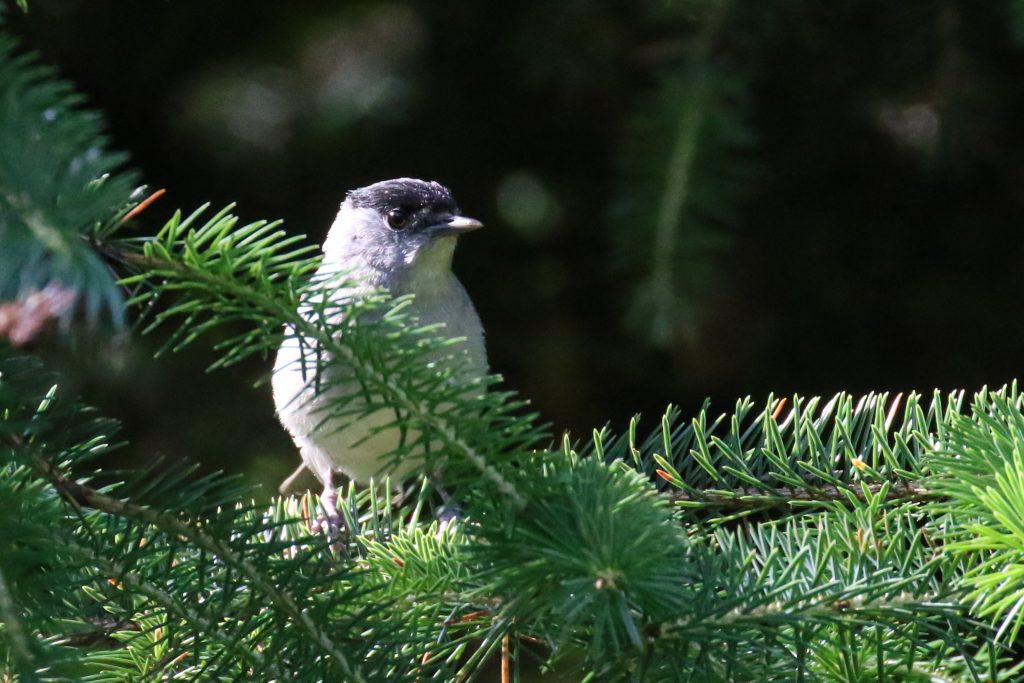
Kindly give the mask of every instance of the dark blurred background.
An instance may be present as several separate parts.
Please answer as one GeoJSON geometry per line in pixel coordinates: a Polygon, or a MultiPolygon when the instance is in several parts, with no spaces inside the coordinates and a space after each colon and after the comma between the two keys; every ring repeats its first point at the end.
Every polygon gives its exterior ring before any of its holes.
{"type": "MultiPolygon", "coordinates": [[[[156,231],[173,209],[236,202],[242,218],[284,218],[288,229],[320,242],[346,190],[397,175],[438,179],[451,187],[464,211],[488,226],[459,245],[455,267],[486,323],[491,364],[554,425],[582,436],[606,422],[621,428],[634,412],[644,412],[650,427],[669,401],[692,413],[708,395],[724,411],[741,395],[976,387],[1010,381],[1024,368],[1021,265],[1024,254],[1024,2],[811,0],[482,2],[426,0],[416,2],[31,0],[29,14],[10,13],[8,25],[105,113],[113,146],[127,151],[151,188],[167,188],[167,195],[141,216],[139,233],[156,231]]],[[[191,457],[209,467],[245,471],[274,486],[299,460],[274,419],[268,386],[252,386],[269,371],[269,361],[206,375],[207,347],[151,361],[158,340],[133,335],[53,354],[89,401],[124,421],[135,457],[191,457]]]]}

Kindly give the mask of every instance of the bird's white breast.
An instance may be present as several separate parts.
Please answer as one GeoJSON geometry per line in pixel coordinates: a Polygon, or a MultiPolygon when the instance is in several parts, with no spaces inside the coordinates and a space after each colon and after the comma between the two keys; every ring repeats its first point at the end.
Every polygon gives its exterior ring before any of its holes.
{"type": "MultiPolygon", "coordinates": [[[[280,419],[299,447],[304,462],[323,482],[330,470],[342,472],[361,484],[382,473],[390,455],[415,435],[404,434],[396,427],[387,427],[396,420],[393,411],[380,409],[365,415],[358,409],[352,411],[352,417],[336,417],[325,421],[325,409],[342,394],[350,395],[361,390],[357,383],[344,381],[347,377],[329,376],[328,389],[320,392],[314,376],[316,350],[308,344],[302,346],[294,335],[290,335],[279,349],[272,382],[274,397],[280,419]]],[[[463,350],[469,357],[464,369],[473,377],[481,377],[488,372],[482,327],[468,295],[453,274],[448,269],[427,268],[418,273],[413,272],[408,282],[390,283],[393,294],[401,294],[411,290],[415,295],[409,310],[424,324],[441,323],[445,326],[438,334],[447,337],[464,337],[463,350]]],[[[418,451],[411,451],[391,473],[400,476],[413,467],[418,451]]],[[[345,366],[327,365],[326,372],[346,373],[345,366]]],[[[437,362],[441,358],[427,355],[425,362],[437,362]]],[[[356,398],[353,407],[366,404],[361,398],[356,398]]]]}

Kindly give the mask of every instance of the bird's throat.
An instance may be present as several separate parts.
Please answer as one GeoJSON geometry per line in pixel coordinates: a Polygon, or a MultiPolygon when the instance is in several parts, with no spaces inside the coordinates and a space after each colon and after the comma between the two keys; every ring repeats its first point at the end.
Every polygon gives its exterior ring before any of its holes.
{"type": "Polygon", "coordinates": [[[428,298],[448,293],[454,285],[455,278],[451,270],[452,260],[457,238],[449,237],[437,240],[418,252],[403,274],[402,281],[397,283],[404,293],[414,293],[419,299],[428,298]]]}

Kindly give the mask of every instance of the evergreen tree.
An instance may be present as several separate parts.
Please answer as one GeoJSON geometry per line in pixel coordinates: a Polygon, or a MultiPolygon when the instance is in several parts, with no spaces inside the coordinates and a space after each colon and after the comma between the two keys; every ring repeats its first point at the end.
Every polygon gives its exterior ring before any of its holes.
{"type": "MultiPolygon", "coordinates": [[[[137,240],[122,230],[146,204],[121,156],[107,150],[95,115],[82,109],[72,90],[2,37],[0,44],[0,331],[0,646],[0,667],[11,680],[138,681],[142,680],[459,681],[480,677],[489,661],[500,661],[514,678],[529,660],[590,680],[678,681],[815,680],[1017,680],[1021,674],[1016,645],[1024,601],[1024,405],[1016,385],[975,394],[768,399],[760,406],[745,398],[721,415],[708,406],[689,419],[671,407],[653,427],[635,418],[622,435],[600,427],[588,439],[556,441],[537,417],[493,378],[480,384],[433,371],[419,360],[450,343],[406,314],[404,301],[383,297],[336,303],[323,295],[339,282],[314,278],[319,256],[272,222],[241,223],[228,209],[176,213],[155,236],[137,240]],[[349,531],[337,549],[309,529],[318,501],[312,496],[259,505],[243,481],[219,475],[199,477],[190,469],[106,472],[97,463],[118,445],[118,426],[68,394],[55,376],[21,347],[54,319],[72,336],[99,325],[121,326],[123,289],[131,315],[150,329],[169,328],[168,350],[202,342],[216,331],[217,368],[273,352],[288,329],[322,345],[322,363],[343,362],[358,373],[360,395],[338,395],[327,414],[353,418],[387,407],[411,438],[392,458],[424,446],[423,473],[439,473],[465,509],[461,519],[439,524],[432,513],[434,477],[423,475],[398,503],[391,482],[345,492],[341,504],[349,531]],[[372,324],[343,324],[367,308],[388,309],[372,324]]],[[[670,187],[696,153],[700,113],[680,117],[678,145],[665,167],[670,187]]],[[[670,106],[694,107],[721,91],[701,64],[681,89],[665,89],[670,106]]],[[[679,219],[667,214],[659,230],[668,235],[679,219]]],[[[676,213],[687,203],[678,197],[666,200],[676,213]]]]}

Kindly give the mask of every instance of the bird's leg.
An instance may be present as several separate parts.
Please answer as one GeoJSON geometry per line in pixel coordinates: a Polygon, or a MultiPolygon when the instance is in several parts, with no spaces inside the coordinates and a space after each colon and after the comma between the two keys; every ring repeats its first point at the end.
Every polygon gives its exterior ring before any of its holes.
{"type": "Polygon", "coordinates": [[[293,491],[295,483],[306,470],[306,465],[303,463],[290,475],[281,483],[278,489],[279,493],[283,496],[290,495],[293,491]]]}
{"type": "Polygon", "coordinates": [[[436,517],[441,524],[445,525],[462,518],[463,512],[461,508],[450,493],[445,489],[441,487],[436,488],[442,499],[442,506],[436,511],[436,517]]]}
{"type": "Polygon", "coordinates": [[[328,470],[323,478],[324,482],[324,489],[320,498],[320,505],[323,513],[317,517],[317,526],[318,531],[326,522],[328,540],[333,545],[339,540],[342,519],[337,507],[338,494],[335,486],[333,470],[328,470]]]}

